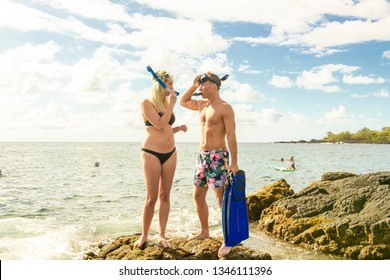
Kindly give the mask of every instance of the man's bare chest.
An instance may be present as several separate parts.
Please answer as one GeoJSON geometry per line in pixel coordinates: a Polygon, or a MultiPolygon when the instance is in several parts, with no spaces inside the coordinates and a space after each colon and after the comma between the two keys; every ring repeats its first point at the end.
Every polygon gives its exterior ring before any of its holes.
{"type": "Polygon", "coordinates": [[[200,115],[200,119],[203,124],[212,125],[216,125],[221,123],[222,121],[222,117],[221,113],[217,110],[216,110],[211,106],[207,106],[201,110],[200,115]]]}

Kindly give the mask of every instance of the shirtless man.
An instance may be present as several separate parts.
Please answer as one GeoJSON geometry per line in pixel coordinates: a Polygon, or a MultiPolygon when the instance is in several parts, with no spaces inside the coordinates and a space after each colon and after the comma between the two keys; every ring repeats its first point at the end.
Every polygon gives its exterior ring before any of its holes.
{"type": "MultiPolygon", "coordinates": [[[[189,239],[205,239],[209,237],[209,230],[208,221],[209,213],[206,198],[208,187],[214,188],[215,196],[221,209],[224,190],[225,181],[229,172],[237,172],[238,168],[237,159],[237,142],[236,138],[234,112],[231,106],[226,102],[220,98],[219,91],[221,85],[221,81],[218,76],[210,72],[200,75],[196,76],[191,87],[183,95],[180,102],[182,106],[191,110],[199,111],[201,130],[201,149],[199,153],[194,182],[194,198],[197,212],[200,222],[201,232],[189,239]],[[193,100],[192,95],[199,86],[203,100],[193,100]],[[230,154],[230,165],[229,162],[229,152],[230,154]]],[[[229,253],[232,248],[223,244],[218,253],[219,257],[223,257],[229,253]]]]}

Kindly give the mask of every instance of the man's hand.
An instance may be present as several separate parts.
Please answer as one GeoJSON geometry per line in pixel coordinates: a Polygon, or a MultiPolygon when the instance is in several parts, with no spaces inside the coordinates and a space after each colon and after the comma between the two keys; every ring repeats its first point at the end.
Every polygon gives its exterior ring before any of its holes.
{"type": "Polygon", "coordinates": [[[230,164],[228,168],[228,172],[231,172],[236,173],[239,169],[238,165],[236,164],[230,164]]]}

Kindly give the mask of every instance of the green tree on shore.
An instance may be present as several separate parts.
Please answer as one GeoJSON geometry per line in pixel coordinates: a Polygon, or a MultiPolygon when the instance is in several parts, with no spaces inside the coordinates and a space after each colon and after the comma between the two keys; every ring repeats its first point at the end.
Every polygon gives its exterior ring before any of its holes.
{"type": "Polygon", "coordinates": [[[327,136],[320,140],[326,142],[332,142],[355,143],[369,143],[386,144],[390,144],[390,127],[384,127],[381,131],[371,130],[365,127],[354,133],[348,131],[344,131],[340,133],[336,134],[331,132],[327,132],[327,136]]]}

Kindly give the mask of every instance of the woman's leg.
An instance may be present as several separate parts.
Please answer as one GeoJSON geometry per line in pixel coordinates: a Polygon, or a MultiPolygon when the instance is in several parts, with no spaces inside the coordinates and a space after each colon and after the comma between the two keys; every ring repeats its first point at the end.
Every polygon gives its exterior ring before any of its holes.
{"type": "Polygon", "coordinates": [[[169,214],[170,210],[170,194],[177,163],[177,152],[175,151],[169,159],[162,165],[162,169],[159,190],[159,202],[160,200],[159,209],[159,242],[165,247],[171,247],[171,244],[167,240],[165,233],[169,214]]]}
{"type": "Polygon", "coordinates": [[[142,160],[142,167],[143,171],[146,190],[146,197],[144,206],[143,211],[143,215],[142,234],[140,238],[134,244],[135,247],[140,247],[144,244],[148,237],[149,231],[153,218],[154,210],[156,202],[158,197],[159,183],[161,171],[161,165],[159,159],[155,156],[146,152],[142,152],[141,156],[142,160]]]}

